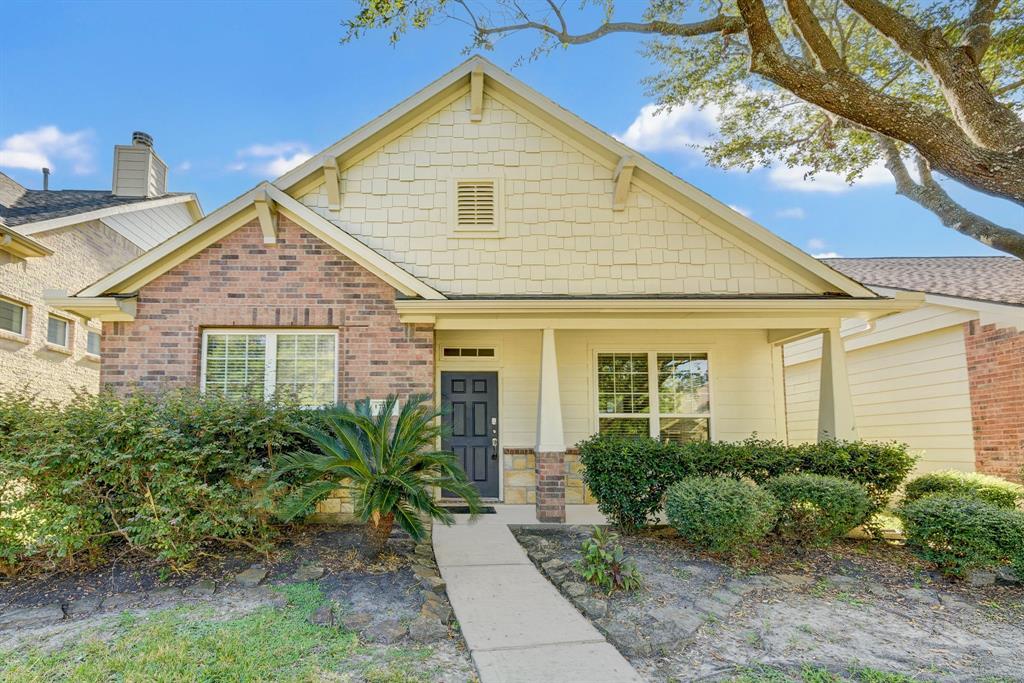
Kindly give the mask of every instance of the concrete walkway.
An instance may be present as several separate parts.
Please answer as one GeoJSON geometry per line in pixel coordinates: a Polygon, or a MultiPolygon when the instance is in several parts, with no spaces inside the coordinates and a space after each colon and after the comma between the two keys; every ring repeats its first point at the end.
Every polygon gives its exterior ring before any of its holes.
{"type": "MultiPolygon", "coordinates": [[[[508,524],[537,524],[533,506],[496,506],[498,514],[481,516],[471,525],[466,515],[458,515],[455,527],[435,525],[433,533],[434,552],[453,608],[483,683],[557,683],[577,681],[591,683],[637,683],[642,680],[625,659],[535,568],[508,528],[508,524]]],[[[569,515],[569,523],[601,523],[601,518],[592,508],[580,506],[569,515]]]]}

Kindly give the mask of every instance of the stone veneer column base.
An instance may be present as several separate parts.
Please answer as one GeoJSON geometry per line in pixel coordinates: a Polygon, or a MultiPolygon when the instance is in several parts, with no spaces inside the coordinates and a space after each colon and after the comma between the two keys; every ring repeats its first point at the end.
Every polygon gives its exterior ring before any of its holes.
{"type": "Polygon", "coordinates": [[[541,452],[536,453],[537,472],[536,495],[536,515],[539,522],[565,523],[566,474],[565,469],[565,451],[541,452]]]}

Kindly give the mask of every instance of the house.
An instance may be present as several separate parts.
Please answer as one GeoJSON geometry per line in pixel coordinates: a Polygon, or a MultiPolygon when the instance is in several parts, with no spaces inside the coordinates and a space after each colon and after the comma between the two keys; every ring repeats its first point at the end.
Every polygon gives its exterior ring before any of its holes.
{"type": "Polygon", "coordinates": [[[144,133],[134,133],[132,144],[115,146],[112,190],[50,190],[48,169],[44,169],[44,189],[28,189],[0,172],[0,391],[27,391],[46,399],[69,400],[76,391],[97,392],[100,378],[101,330],[99,321],[66,312],[51,289],[75,292],[125,264],[203,216],[195,195],[166,192],[167,167],[152,148],[152,139],[144,133]]]}
{"type": "MultiPolygon", "coordinates": [[[[1024,262],[1012,257],[976,257],[825,259],[829,266],[869,286],[881,296],[910,291],[924,295],[924,306],[871,322],[849,321],[842,328],[857,430],[862,438],[905,441],[921,456],[920,471],[951,469],[982,472],[1020,481],[1024,464],[1024,262]]],[[[789,439],[801,442],[815,438],[821,338],[811,338],[785,346],[785,370],[789,439]]]]}
{"type": "MultiPolygon", "coordinates": [[[[268,395],[285,389],[312,404],[428,392],[441,403],[452,435],[442,444],[455,452],[484,497],[512,503],[535,503],[541,520],[563,519],[565,504],[586,501],[574,444],[596,432],[652,435],[672,439],[740,439],[752,435],[786,437],[782,344],[823,330],[828,338],[818,429],[825,434],[852,436],[852,408],[838,332],[843,319],[869,320],[919,306],[919,294],[880,295],[803,252],[570,113],[481,57],[473,57],[408,99],[272,182],[261,183],[159,246],[80,291],[66,307],[104,323],[101,381],[120,391],[190,385],[229,394],[268,395]]],[[[339,512],[341,501],[327,500],[323,512],[339,512]]]]}

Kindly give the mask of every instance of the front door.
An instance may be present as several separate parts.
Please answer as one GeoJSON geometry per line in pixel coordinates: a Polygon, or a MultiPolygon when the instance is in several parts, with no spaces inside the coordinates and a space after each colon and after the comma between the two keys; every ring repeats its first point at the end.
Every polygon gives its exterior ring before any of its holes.
{"type": "Polygon", "coordinates": [[[477,488],[481,497],[497,499],[499,495],[498,421],[497,372],[441,372],[441,392],[443,415],[442,421],[446,429],[446,435],[442,442],[443,450],[454,452],[468,478],[477,488]]]}

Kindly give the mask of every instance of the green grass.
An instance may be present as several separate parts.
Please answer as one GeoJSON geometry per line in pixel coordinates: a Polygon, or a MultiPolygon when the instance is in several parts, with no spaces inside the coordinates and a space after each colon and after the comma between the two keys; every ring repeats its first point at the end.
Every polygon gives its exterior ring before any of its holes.
{"type": "Polygon", "coordinates": [[[840,675],[818,667],[804,665],[798,673],[788,672],[774,667],[760,666],[741,670],[731,679],[731,683],[915,683],[919,680],[902,674],[884,672],[869,668],[853,668],[845,675],[840,675]]]}
{"type": "Polygon", "coordinates": [[[268,607],[239,618],[220,621],[212,619],[210,609],[184,608],[171,609],[140,618],[126,614],[114,620],[115,636],[110,641],[87,640],[55,652],[0,652],[0,683],[29,683],[60,680],[88,682],[122,681],[128,683],[147,681],[228,681],[240,683],[264,681],[318,681],[329,671],[351,671],[374,683],[419,683],[412,664],[430,655],[430,649],[403,651],[391,647],[384,663],[359,646],[357,635],[344,630],[313,626],[305,620],[325,600],[317,584],[297,584],[285,588],[289,604],[281,609],[268,607]]]}

